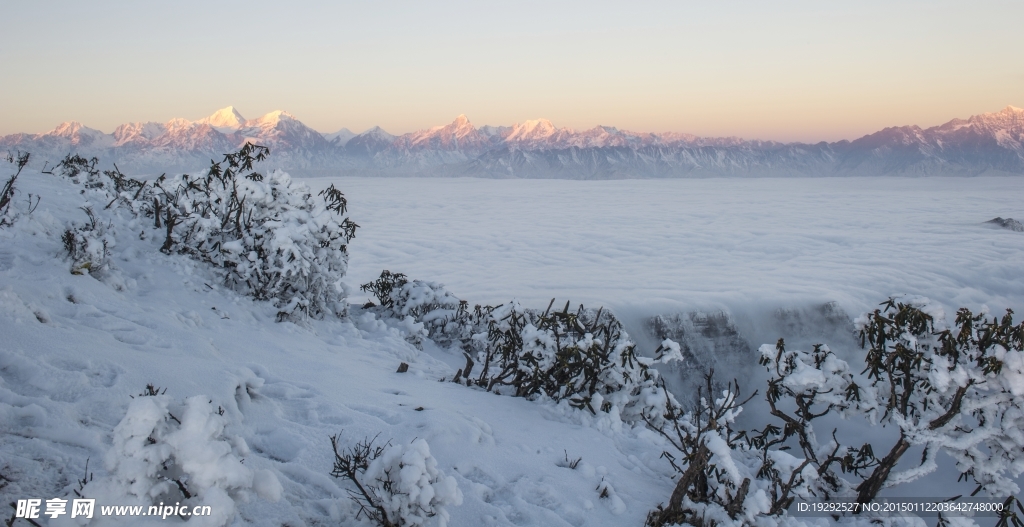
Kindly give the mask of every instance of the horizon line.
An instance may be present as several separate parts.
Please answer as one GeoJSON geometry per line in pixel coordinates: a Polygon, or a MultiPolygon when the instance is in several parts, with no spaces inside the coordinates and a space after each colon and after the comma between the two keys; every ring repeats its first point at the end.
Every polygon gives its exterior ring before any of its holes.
{"type": "Polygon", "coordinates": [[[244,118],[234,105],[230,105],[220,108],[212,113],[194,120],[181,117],[173,117],[163,121],[129,121],[119,124],[109,133],[75,119],[63,121],[46,131],[33,133],[29,132],[16,132],[0,136],[2,138],[16,135],[43,136],[56,131],[63,126],[75,124],[108,135],[113,135],[120,126],[135,124],[154,124],[165,125],[177,120],[182,120],[191,123],[209,124],[213,129],[225,135],[230,135],[220,130],[233,128],[240,129],[248,123],[262,119],[273,114],[285,114],[312,130],[324,136],[331,135],[346,131],[356,136],[378,129],[392,136],[396,139],[416,133],[434,130],[456,123],[461,118],[465,118],[468,124],[476,130],[484,128],[513,128],[517,125],[533,122],[544,121],[554,126],[556,130],[565,130],[576,133],[584,132],[600,128],[610,128],[619,132],[637,135],[663,135],[670,134],[687,135],[702,139],[738,139],[746,141],[758,141],[794,144],[839,143],[845,141],[851,141],[893,128],[915,127],[925,130],[941,126],[957,120],[965,121],[975,117],[998,114],[1007,111],[1024,112],[1022,108],[1009,103],[998,110],[976,113],[966,117],[952,117],[939,124],[925,127],[915,123],[884,126],[858,137],[833,140],[804,141],[798,140],[789,141],[773,139],[752,138],[739,135],[704,135],[688,132],[678,131],[646,132],[622,129],[613,125],[597,124],[588,128],[559,127],[550,119],[542,117],[517,121],[509,125],[475,125],[465,113],[461,113],[448,123],[421,128],[402,133],[392,133],[377,124],[355,133],[345,126],[330,132],[320,131],[306,124],[293,114],[286,110],[276,109],[254,118],[244,118]],[[219,126],[201,122],[207,120],[222,112],[230,109],[244,119],[241,127],[219,126]]]}

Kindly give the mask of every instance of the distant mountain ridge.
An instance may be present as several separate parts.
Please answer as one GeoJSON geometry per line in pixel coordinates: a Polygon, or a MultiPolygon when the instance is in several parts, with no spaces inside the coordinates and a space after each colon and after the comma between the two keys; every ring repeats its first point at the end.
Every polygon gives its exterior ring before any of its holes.
{"type": "Polygon", "coordinates": [[[814,144],[748,140],[733,137],[711,138],[682,133],[635,133],[604,125],[581,131],[558,127],[544,118],[510,125],[475,127],[464,114],[449,123],[395,137],[376,126],[357,135],[347,129],[327,134],[315,131],[287,112],[275,111],[255,119],[246,119],[231,105],[197,121],[176,118],[164,123],[125,123],[109,135],[76,122],[66,122],[43,134],[13,134],[0,138],[0,149],[30,151],[38,158],[57,161],[70,152],[99,157],[104,164],[117,163],[122,170],[136,172],[165,172],[198,170],[249,141],[268,146],[272,153],[271,164],[300,173],[387,176],[449,176],[592,179],[671,177],[763,177],[881,175],[924,176],[1024,175],[1024,110],[1009,105],[999,112],[981,114],[925,129],[915,126],[890,127],[852,141],[822,142],[814,144]]]}

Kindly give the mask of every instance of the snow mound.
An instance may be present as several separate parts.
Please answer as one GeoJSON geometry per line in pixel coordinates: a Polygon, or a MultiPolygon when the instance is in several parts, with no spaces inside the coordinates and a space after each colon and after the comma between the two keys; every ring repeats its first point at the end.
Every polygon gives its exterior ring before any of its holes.
{"type": "Polygon", "coordinates": [[[392,490],[383,501],[383,505],[391,518],[400,518],[399,525],[422,526],[431,518],[437,515],[439,527],[446,527],[451,518],[445,506],[457,506],[462,504],[463,496],[455,479],[439,470],[437,460],[431,455],[429,446],[424,439],[416,439],[405,445],[391,446],[366,469],[365,477],[370,481],[392,478],[392,490]]]}
{"type": "MultiPolygon", "coordinates": [[[[182,404],[176,404],[166,395],[138,396],[129,406],[125,418],[113,429],[113,444],[105,458],[105,467],[110,476],[89,482],[80,493],[99,502],[149,506],[181,503],[193,507],[211,506],[212,515],[190,518],[197,525],[224,526],[235,517],[235,502],[248,500],[255,475],[241,460],[249,451],[243,439],[225,431],[230,422],[223,415],[223,407],[215,408],[210,399],[203,395],[189,397],[182,404]]],[[[281,486],[272,474],[261,472],[260,489],[265,493],[281,486]]]]}

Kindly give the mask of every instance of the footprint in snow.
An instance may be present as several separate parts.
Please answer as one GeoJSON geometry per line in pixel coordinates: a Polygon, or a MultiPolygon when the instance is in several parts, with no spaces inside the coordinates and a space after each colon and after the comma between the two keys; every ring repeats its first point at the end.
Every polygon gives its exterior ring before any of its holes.
{"type": "Polygon", "coordinates": [[[392,389],[382,389],[381,392],[393,395],[400,396],[407,396],[410,395],[406,392],[400,390],[392,389]]]}
{"type": "Polygon", "coordinates": [[[266,433],[257,432],[250,445],[253,450],[276,461],[284,463],[295,460],[309,446],[308,441],[301,436],[290,431],[280,428],[276,428],[266,433]]]}
{"type": "Polygon", "coordinates": [[[83,325],[106,332],[117,341],[132,346],[141,351],[153,348],[169,349],[171,345],[156,336],[149,326],[121,316],[112,310],[99,308],[95,306],[82,304],[80,298],[70,291],[67,297],[69,301],[79,306],[77,312],[70,317],[88,319],[83,325]]]}
{"type": "Polygon", "coordinates": [[[117,366],[109,363],[101,362],[96,362],[89,360],[57,358],[49,361],[50,365],[57,369],[69,372],[80,372],[84,374],[90,386],[95,387],[109,388],[114,386],[117,382],[124,370],[117,366]]]}
{"type": "Polygon", "coordinates": [[[381,408],[363,405],[346,405],[352,410],[380,420],[389,425],[395,425],[401,422],[402,420],[401,414],[381,408]]]}
{"type": "Polygon", "coordinates": [[[14,259],[14,254],[6,251],[0,251],[0,269],[9,269],[13,267],[14,259]]]}

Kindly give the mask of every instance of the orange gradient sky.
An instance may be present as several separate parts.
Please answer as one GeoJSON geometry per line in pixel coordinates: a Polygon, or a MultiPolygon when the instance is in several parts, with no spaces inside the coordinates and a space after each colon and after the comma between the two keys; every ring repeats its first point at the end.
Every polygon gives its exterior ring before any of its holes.
{"type": "Polygon", "coordinates": [[[346,127],[357,132],[378,124],[395,135],[449,122],[464,112],[475,125],[503,125],[543,116],[558,125],[584,129],[601,124],[632,130],[794,141],[852,139],[888,126],[911,124],[933,126],[952,119],[1024,104],[1023,1],[893,1],[827,2],[814,1],[642,2],[571,1],[439,2],[266,2],[127,2],[11,2],[0,8],[0,134],[45,132],[64,120],[76,120],[109,133],[121,122],[200,118],[232,104],[248,119],[281,108],[322,133],[346,127]]]}

